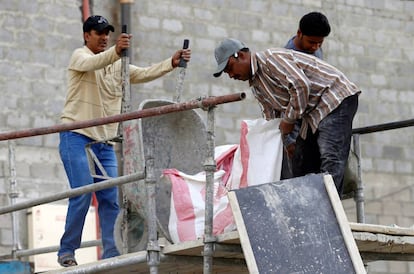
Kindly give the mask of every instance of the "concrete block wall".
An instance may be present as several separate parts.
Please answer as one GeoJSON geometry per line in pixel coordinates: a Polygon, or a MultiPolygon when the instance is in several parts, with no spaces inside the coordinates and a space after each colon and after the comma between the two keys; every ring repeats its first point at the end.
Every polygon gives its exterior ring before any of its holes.
{"type": "MultiPolygon", "coordinates": [[[[200,96],[219,95],[245,91],[248,97],[245,101],[218,106],[216,112],[216,145],[238,143],[240,120],[260,118],[260,108],[253,98],[247,83],[232,81],[225,76],[217,79],[211,76],[215,67],[213,53],[214,48],[224,37],[235,37],[241,39],[253,50],[282,46],[296,31],[301,15],[314,10],[322,11],[330,20],[332,31],[323,46],[326,60],[340,69],[361,88],[360,105],[354,128],[414,118],[414,79],[411,74],[414,69],[414,0],[278,0],[230,0],[226,1],[208,0],[139,0],[131,6],[131,31],[133,35],[132,63],[145,66],[171,56],[175,50],[181,47],[183,39],[189,38],[193,54],[187,69],[182,100],[189,100],[200,96]]],[[[66,67],[73,49],[82,46],[80,0],[70,1],[39,0],[28,1],[0,0],[0,87],[3,97],[0,113],[0,128],[2,132],[27,128],[50,126],[58,123],[66,92],[66,67]]],[[[365,185],[366,217],[368,223],[388,225],[412,226],[414,222],[413,203],[414,134],[411,128],[361,135],[363,181],[365,185]]],[[[15,140],[17,175],[19,194],[18,201],[23,201],[65,190],[67,186],[66,177],[57,153],[58,134],[15,140]]],[[[161,79],[132,87],[135,109],[142,100],[150,98],[174,98],[177,78],[175,71],[161,79]]],[[[102,0],[92,2],[93,13],[106,16],[116,27],[112,40],[120,33],[120,7],[118,1],[102,0]]],[[[7,141],[0,143],[0,205],[8,205],[9,164],[7,141]]],[[[370,273],[412,273],[414,268],[412,262],[376,262],[369,265],[370,273]]],[[[0,253],[9,253],[12,244],[10,215],[2,215],[0,225],[0,253]]],[[[354,201],[348,200],[343,203],[351,222],[356,220],[354,201]]]]}

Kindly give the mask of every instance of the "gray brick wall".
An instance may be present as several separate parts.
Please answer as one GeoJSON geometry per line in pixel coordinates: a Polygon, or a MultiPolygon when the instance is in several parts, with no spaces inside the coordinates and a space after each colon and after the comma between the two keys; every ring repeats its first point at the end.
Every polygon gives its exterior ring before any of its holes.
{"type": "MultiPolygon", "coordinates": [[[[208,95],[220,95],[244,91],[248,96],[245,101],[219,106],[216,111],[216,144],[238,143],[240,120],[260,117],[260,109],[251,95],[247,84],[229,80],[226,76],[216,79],[211,76],[214,68],[213,48],[224,37],[236,37],[247,43],[253,51],[273,46],[282,46],[296,32],[298,21],[303,14],[313,10],[323,11],[331,21],[332,31],[324,45],[325,59],[340,69],[363,90],[354,127],[359,127],[413,118],[413,106],[414,36],[414,1],[392,0],[319,0],[226,0],[140,0],[132,5],[133,63],[143,66],[167,58],[181,45],[184,38],[189,38],[193,56],[186,73],[183,100],[208,95]]],[[[0,0],[0,87],[3,105],[0,110],[0,130],[5,131],[53,125],[59,122],[59,114],[64,102],[66,82],[66,68],[71,52],[82,44],[80,1],[57,0],[29,1],[0,0]]],[[[414,198],[413,189],[414,141],[412,129],[406,128],[361,136],[363,179],[365,185],[366,213],[367,222],[375,224],[413,226],[412,202],[414,198]]],[[[16,161],[20,202],[65,190],[68,185],[56,150],[58,139],[56,134],[16,140],[16,161]]],[[[167,76],[150,83],[132,86],[134,107],[147,98],[173,98],[177,75],[173,72],[167,76]]],[[[120,9],[117,1],[102,0],[93,2],[93,11],[110,19],[116,27],[115,38],[120,30],[120,9]]],[[[0,142],[0,205],[8,205],[8,155],[7,142],[0,142]]],[[[370,264],[370,273],[411,273],[414,267],[411,262],[376,262],[370,264]]],[[[10,253],[11,241],[11,226],[9,215],[2,215],[0,225],[0,252],[10,253]]],[[[351,199],[343,203],[350,220],[355,221],[355,205],[351,199]]]]}

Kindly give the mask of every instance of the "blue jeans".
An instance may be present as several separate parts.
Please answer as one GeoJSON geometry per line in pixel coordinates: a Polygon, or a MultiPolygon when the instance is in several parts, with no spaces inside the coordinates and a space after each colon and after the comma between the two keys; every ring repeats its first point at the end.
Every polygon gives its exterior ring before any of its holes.
{"type": "MultiPolygon", "coordinates": [[[[85,145],[94,141],[94,140],[76,132],[67,131],[60,133],[60,138],[59,151],[71,188],[75,188],[85,186],[101,180],[92,178],[89,168],[87,156],[85,150],[85,145]]],[[[90,192],[76,197],[70,198],[66,218],[65,231],[60,242],[60,248],[58,252],[58,256],[66,254],[70,254],[74,255],[76,249],[80,247],[82,233],[86,215],[90,207],[92,195],[90,192]]],[[[103,245],[103,251],[102,258],[114,257],[119,255],[114,239],[114,225],[119,211],[118,196],[118,191],[117,187],[105,189],[95,192],[96,197],[98,201],[98,213],[101,231],[101,237],[103,245]]],[[[91,146],[91,147],[110,178],[118,176],[116,155],[112,146],[104,143],[98,143],[91,146]]],[[[98,168],[95,173],[102,175],[98,168]]]]}
{"type": "Polygon", "coordinates": [[[358,107],[358,95],[354,95],[347,98],[333,111],[319,123],[318,128],[314,134],[309,128],[305,141],[299,136],[296,141],[296,147],[292,163],[293,177],[303,176],[309,173],[329,173],[333,178],[337,191],[341,197],[343,189],[343,179],[346,165],[349,154],[352,135],[352,122],[358,107]]]}

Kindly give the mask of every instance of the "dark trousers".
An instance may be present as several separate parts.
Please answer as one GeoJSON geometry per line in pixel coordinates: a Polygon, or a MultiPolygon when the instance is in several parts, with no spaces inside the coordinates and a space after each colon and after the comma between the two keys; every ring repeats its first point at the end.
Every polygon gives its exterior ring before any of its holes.
{"type": "Polygon", "coordinates": [[[341,196],[343,189],[343,181],[344,173],[350,149],[350,145],[352,136],[352,122],[358,107],[358,95],[354,95],[347,98],[333,111],[319,123],[318,128],[314,134],[309,127],[305,141],[299,135],[296,141],[296,147],[294,156],[292,160],[292,172],[293,177],[303,176],[310,173],[328,173],[332,176],[339,195],[341,196]]]}

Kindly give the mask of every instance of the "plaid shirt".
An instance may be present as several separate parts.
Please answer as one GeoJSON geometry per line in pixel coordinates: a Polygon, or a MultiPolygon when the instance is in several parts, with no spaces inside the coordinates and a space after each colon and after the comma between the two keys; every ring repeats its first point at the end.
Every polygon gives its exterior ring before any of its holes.
{"type": "Polygon", "coordinates": [[[356,85],[349,81],[344,74],[334,67],[315,56],[287,49],[279,48],[273,48],[260,52],[252,53],[251,57],[252,71],[252,77],[249,83],[252,88],[252,92],[261,105],[263,113],[266,119],[278,118],[283,116],[283,120],[289,123],[294,123],[298,119],[302,119],[302,126],[300,132],[301,137],[305,139],[308,127],[309,125],[314,133],[318,126],[320,121],[341,104],[344,99],[350,96],[361,92],[356,85]]]}

